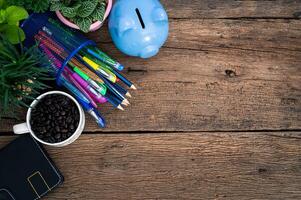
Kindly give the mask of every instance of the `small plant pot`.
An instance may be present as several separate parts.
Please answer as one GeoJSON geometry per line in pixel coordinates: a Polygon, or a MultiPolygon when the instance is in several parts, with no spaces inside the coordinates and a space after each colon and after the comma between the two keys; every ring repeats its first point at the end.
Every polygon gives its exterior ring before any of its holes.
{"type": "MultiPolygon", "coordinates": [[[[97,21],[92,24],[91,25],[89,31],[92,32],[97,30],[102,26],[104,22],[107,18],[108,17],[110,12],[112,8],[113,0],[107,0],[107,7],[105,13],[104,18],[102,22],[101,21],[97,21]]],[[[76,24],[72,22],[68,19],[63,16],[60,11],[56,11],[56,14],[58,18],[59,18],[61,22],[65,24],[65,25],[75,29],[80,29],[76,24]]]]}

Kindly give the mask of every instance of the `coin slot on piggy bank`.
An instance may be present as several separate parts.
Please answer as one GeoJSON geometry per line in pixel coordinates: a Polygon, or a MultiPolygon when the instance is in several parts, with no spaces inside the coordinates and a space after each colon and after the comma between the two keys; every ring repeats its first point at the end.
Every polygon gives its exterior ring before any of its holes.
{"type": "Polygon", "coordinates": [[[158,0],[139,1],[133,0],[117,0],[112,9],[109,21],[109,30],[113,41],[117,48],[126,55],[139,57],[144,58],[149,58],[156,55],[167,39],[169,30],[168,17],[166,12],[161,4],[158,0]]]}

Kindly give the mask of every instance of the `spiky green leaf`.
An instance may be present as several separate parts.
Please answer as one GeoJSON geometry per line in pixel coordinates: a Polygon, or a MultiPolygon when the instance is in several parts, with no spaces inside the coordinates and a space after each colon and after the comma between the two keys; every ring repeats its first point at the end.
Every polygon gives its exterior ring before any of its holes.
{"type": "Polygon", "coordinates": [[[47,87],[41,80],[48,78],[48,62],[43,62],[46,60],[44,56],[38,50],[35,46],[22,52],[13,45],[6,39],[0,36],[0,118],[6,115],[13,117],[16,109],[21,106],[28,106],[29,101],[26,101],[26,99],[30,100],[36,96],[40,90],[47,87]],[[27,91],[19,90],[18,86],[22,85],[30,89],[27,91]],[[41,68],[40,65],[46,66],[41,68]]]}

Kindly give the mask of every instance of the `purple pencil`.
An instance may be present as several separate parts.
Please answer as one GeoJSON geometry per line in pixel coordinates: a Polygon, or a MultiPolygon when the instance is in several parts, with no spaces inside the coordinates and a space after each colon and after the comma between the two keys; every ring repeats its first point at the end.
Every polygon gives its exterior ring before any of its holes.
{"type": "MultiPolygon", "coordinates": [[[[68,73],[68,78],[72,83],[73,84],[83,93],[83,95],[87,97],[91,103],[91,105],[95,108],[97,108],[98,107],[94,100],[93,99],[85,90],[72,76],[72,73],[70,69],[66,66],[65,68],[67,73],[68,73]]],[[[40,48],[44,51],[47,56],[55,65],[57,69],[61,67],[62,66],[62,62],[57,59],[56,58],[52,53],[44,44],[39,44],[40,48]]]]}

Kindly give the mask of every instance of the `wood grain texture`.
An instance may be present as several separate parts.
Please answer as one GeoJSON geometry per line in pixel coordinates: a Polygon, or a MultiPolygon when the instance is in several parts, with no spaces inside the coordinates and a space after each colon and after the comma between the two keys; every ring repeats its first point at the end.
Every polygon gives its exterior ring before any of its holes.
{"type": "Polygon", "coordinates": [[[170,18],[202,18],[206,19],[211,18],[301,18],[301,0],[256,0],[193,0],[161,0],[161,1],[167,10],[170,18]]]}
{"type": "MultiPolygon", "coordinates": [[[[133,93],[132,105],[124,112],[115,111],[109,106],[104,106],[101,110],[108,123],[108,127],[102,130],[106,132],[157,131],[213,131],[222,130],[226,131],[237,130],[293,130],[300,129],[301,123],[301,20],[215,20],[211,19],[203,20],[196,19],[188,20],[171,20],[171,31],[168,41],[157,56],[148,60],[132,58],[123,55],[114,47],[106,30],[101,31],[101,38],[97,33],[93,33],[88,36],[97,41],[102,49],[127,66],[125,75],[138,84],[139,90],[133,93]]],[[[9,132],[16,121],[6,120],[1,122],[1,132],[9,132]]],[[[89,117],[86,132],[92,132],[101,131],[89,117]]]]}
{"type": "Polygon", "coordinates": [[[118,114],[111,118],[107,114],[108,122],[117,121],[112,128],[109,124],[109,131],[120,131],[124,130],[133,131],[168,131],[229,130],[300,129],[301,125],[301,53],[300,49],[301,43],[301,20],[203,20],[171,20],[170,38],[158,56],[146,61],[127,57],[122,55],[112,46],[110,37],[105,29],[100,36],[90,33],[91,38],[98,38],[99,46],[114,57],[119,57],[119,60],[127,66],[127,76],[136,81],[140,87],[140,91],[136,91],[132,106],[126,112],[127,117],[118,114]],[[128,120],[123,126],[123,120],[128,120]]]}
{"type": "MultiPolygon", "coordinates": [[[[50,154],[65,177],[65,183],[46,198],[53,200],[71,199],[75,200],[110,199],[238,199],[301,199],[301,162],[300,158],[301,148],[301,132],[269,133],[252,133],[190,133],[180,134],[172,133],[134,135],[121,134],[109,135],[84,135],[75,143],[62,149],[47,148],[50,154]]],[[[12,139],[12,137],[0,137],[0,147],[12,139]]]]}
{"type": "MultiPolygon", "coordinates": [[[[271,199],[301,199],[301,60],[301,0],[161,0],[168,12],[170,20],[170,34],[167,42],[156,57],[146,60],[129,57],[121,54],[114,46],[105,26],[98,32],[91,33],[87,36],[96,41],[99,47],[126,66],[125,74],[138,85],[139,90],[132,93],[131,106],[124,112],[118,111],[107,105],[100,108],[108,123],[107,129],[99,129],[88,116],[85,133],[96,133],[83,135],[73,144],[61,149],[46,148],[64,175],[66,180],[62,186],[45,198],[50,200],[135,199],[271,199]]],[[[19,120],[4,119],[0,121],[0,133],[12,134],[12,125],[24,121],[24,116],[19,120]]],[[[0,136],[0,148],[12,140],[13,136],[0,136]]]]}

